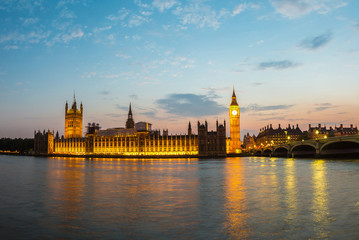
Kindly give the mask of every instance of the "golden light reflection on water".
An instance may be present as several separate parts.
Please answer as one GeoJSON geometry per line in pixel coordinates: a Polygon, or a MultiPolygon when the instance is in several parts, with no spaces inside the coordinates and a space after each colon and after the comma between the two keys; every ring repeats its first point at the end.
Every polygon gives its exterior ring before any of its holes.
{"type": "Polygon", "coordinates": [[[136,224],[151,225],[151,231],[161,231],[174,228],[190,228],[196,222],[190,221],[184,221],[189,215],[195,213],[198,209],[200,199],[198,194],[199,180],[197,176],[198,166],[198,159],[174,159],[163,161],[155,159],[94,159],[60,158],[50,161],[48,174],[49,192],[49,197],[52,201],[52,206],[50,206],[51,214],[56,216],[62,224],[57,226],[61,231],[84,228],[78,220],[89,214],[95,214],[99,211],[104,214],[94,216],[102,222],[118,225],[119,228],[136,227],[136,224]],[[97,206],[93,209],[86,209],[88,201],[97,206]],[[184,177],[187,173],[189,177],[184,177]]]}
{"type": "Polygon", "coordinates": [[[85,178],[83,159],[75,158],[68,158],[60,162],[57,160],[50,162],[48,174],[49,194],[51,206],[49,206],[52,214],[61,219],[61,223],[57,226],[60,230],[67,229],[79,229],[83,228],[81,225],[75,222],[80,218],[84,208],[83,200],[84,190],[84,176],[85,178]]]}
{"type": "Polygon", "coordinates": [[[313,201],[312,205],[313,217],[313,223],[314,231],[317,235],[318,238],[329,238],[328,233],[327,226],[329,223],[329,218],[328,220],[329,215],[328,198],[327,188],[326,169],[326,160],[316,160],[312,162],[313,179],[312,177],[313,183],[313,201]]]}
{"type": "Polygon", "coordinates": [[[243,167],[239,161],[233,161],[233,162],[226,164],[225,173],[225,194],[226,200],[225,205],[227,212],[226,216],[227,220],[224,225],[231,237],[237,238],[239,239],[248,238],[250,233],[250,228],[248,222],[250,216],[247,210],[246,202],[246,198],[244,180],[245,173],[243,167]]]}
{"type": "Polygon", "coordinates": [[[298,207],[297,204],[297,184],[295,171],[296,169],[295,160],[291,158],[287,158],[285,162],[285,171],[286,175],[285,180],[285,184],[287,193],[286,202],[288,210],[287,221],[290,222],[294,220],[297,216],[298,207]]]}

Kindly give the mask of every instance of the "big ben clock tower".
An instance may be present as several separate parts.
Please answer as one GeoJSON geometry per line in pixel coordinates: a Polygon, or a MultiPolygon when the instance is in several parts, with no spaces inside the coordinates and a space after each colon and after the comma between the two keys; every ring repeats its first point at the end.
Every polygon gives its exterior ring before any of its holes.
{"type": "Polygon", "coordinates": [[[239,152],[240,148],[241,148],[240,135],[240,111],[239,106],[237,102],[235,92],[233,88],[232,100],[229,109],[230,129],[230,136],[229,149],[229,153],[234,153],[239,152]]]}

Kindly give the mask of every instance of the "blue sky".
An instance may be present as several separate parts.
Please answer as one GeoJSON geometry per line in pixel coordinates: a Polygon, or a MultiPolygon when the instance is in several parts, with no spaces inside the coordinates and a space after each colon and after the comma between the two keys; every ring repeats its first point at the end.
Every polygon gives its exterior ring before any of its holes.
{"type": "Polygon", "coordinates": [[[307,129],[309,123],[333,126],[340,123],[357,125],[359,121],[359,14],[359,0],[279,0],[245,1],[180,1],[176,0],[130,1],[61,1],[23,0],[17,1],[3,0],[0,4],[0,112],[0,137],[32,137],[35,129],[55,129],[64,134],[64,106],[67,99],[71,105],[74,89],[78,101],[84,104],[84,126],[89,122],[98,122],[104,128],[125,126],[128,106],[131,101],[135,121],[149,121],[157,129],[168,128],[171,133],[186,133],[188,120],[194,122],[208,120],[210,129],[214,129],[216,120],[228,120],[228,108],[234,85],[241,110],[241,134],[258,132],[259,128],[269,124],[293,125],[298,123],[303,130],[307,129]]]}

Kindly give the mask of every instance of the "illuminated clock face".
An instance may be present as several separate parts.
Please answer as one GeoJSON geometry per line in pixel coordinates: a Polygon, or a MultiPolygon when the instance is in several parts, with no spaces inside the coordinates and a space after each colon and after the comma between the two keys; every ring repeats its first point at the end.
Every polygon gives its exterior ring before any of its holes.
{"type": "Polygon", "coordinates": [[[232,110],[232,115],[237,115],[238,112],[236,110],[232,110]]]}

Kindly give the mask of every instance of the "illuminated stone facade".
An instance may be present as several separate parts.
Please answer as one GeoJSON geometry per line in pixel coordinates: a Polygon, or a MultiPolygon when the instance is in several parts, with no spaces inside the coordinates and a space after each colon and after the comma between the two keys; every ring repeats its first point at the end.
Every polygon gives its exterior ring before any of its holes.
{"type": "Polygon", "coordinates": [[[160,130],[152,130],[152,124],[145,122],[139,122],[135,124],[131,107],[129,107],[128,118],[126,122],[126,128],[115,128],[100,130],[99,124],[89,123],[85,137],[82,137],[82,128],[83,106],[77,109],[75,97],[71,110],[66,103],[65,109],[65,136],[59,137],[58,133],[54,135],[35,134],[35,149],[38,149],[37,154],[79,155],[112,156],[216,156],[226,156],[226,123],[219,124],[217,120],[216,131],[208,131],[208,123],[202,124],[198,123],[198,135],[192,133],[191,123],[189,123],[187,134],[175,135],[169,135],[167,130],[163,130],[161,135],[160,130]],[[53,147],[50,149],[44,145],[51,143],[53,147]]]}
{"type": "Polygon", "coordinates": [[[83,106],[81,102],[80,107],[80,109],[77,109],[77,105],[76,100],[74,94],[74,100],[71,109],[68,109],[68,104],[66,101],[65,108],[65,139],[72,138],[81,138],[82,136],[83,122],[83,106]]]}
{"type": "Polygon", "coordinates": [[[240,130],[240,109],[236,99],[236,95],[234,90],[233,88],[232,100],[229,109],[230,129],[230,137],[227,141],[227,152],[230,153],[238,153],[241,151],[240,130]]]}

